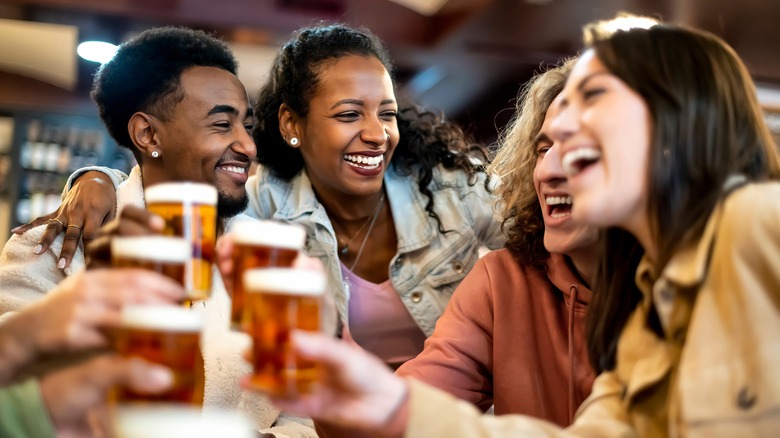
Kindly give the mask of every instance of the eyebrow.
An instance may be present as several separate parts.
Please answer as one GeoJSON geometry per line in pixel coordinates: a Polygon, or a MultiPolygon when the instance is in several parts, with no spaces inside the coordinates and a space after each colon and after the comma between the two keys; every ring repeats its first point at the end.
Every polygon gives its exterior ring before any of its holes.
{"type": "MultiPolygon", "coordinates": [[[[366,103],[362,100],[356,99],[343,99],[338,101],[329,108],[333,109],[341,105],[352,104],[362,106],[366,103]]],[[[386,105],[395,103],[395,99],[386,99],[380,102],[380,106],[382,105],[386,105]]]]}
{"type": "Polygon", "coordinates": [[[223,113],[229,113],[233,115],[238,115],[239,111],[235,107],[228,105],[216,105],[208,111],[208,116],[223,113]]]}
{"type": "Polygon", "coordinates": [[[533,142],[534,147],[537,147],[539,143],[541,143],[545,141],[552,142],[552,140],[548,135],[543,132],[539,132],[534,139],[533,142]]]}
{"type": "MultiPolygon", "coordinates": [[[[238,109],[230,105],[216,105],[210,109],[206,116],[211,116],[217,114],[227,113],[236,116],[240,116],[238,109]]],[[[246,117],[250,117],[253,116],[253,109],[251,108],[247,108],[246,117]]]]}

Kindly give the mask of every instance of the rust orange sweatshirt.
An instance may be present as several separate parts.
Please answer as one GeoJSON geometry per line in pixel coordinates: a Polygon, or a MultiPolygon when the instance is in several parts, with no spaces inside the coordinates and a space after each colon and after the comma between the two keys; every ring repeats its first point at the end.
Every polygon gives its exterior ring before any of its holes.
{"type": "Polygon", "coordinates": [[[571,423],[577,407],[589,395],[595,375],[588,362],[584,334],[584,317],[592,292],[581,282],[563,255],[553,254],[547,261],[547,273],[519,265],[504,248],[488,254],[479,261],[454,293],[432,336],[426,341],[424,351],[397,370],[398,375],[412,377],[433,385],[486,410],[493,404],[497,415],[512,413],[529,415],[566,426],[571,423]]]}

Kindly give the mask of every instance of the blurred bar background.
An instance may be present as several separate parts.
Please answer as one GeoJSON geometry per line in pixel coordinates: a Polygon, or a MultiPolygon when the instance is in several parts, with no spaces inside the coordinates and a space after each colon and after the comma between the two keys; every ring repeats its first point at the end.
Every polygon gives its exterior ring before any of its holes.
{"type": "Polygon", "coordinates": [[[511,117],[518,90],[537,70],[577,53],[580,47],[580,27],[591,20],[610,18],[620,10],[707,29],[728,41],[744,59],[759,86],[759,96],[774,134],[780,139],[780,21],[780,0],[498,0],[4,0],[0,6],[0,249],[12,227],[55,209],[60,203],[60,191],[71,170],[94,163],[129,170],[134,163],[131,153],[116,146],[103,127],[89,98],[90,81],[99,64],[77,57],[76,45],[92,39],[119,44],[138,31],[165,24],[183,25],[215,33],[230,43],[240,63],[239,76],[253,99],[264,80],[277,50],[296,28],[325,21],[368,27],[386,43],[395,61],[400,97],[440,110],[461,124],[476,140],[490,145],[511,117]]]}

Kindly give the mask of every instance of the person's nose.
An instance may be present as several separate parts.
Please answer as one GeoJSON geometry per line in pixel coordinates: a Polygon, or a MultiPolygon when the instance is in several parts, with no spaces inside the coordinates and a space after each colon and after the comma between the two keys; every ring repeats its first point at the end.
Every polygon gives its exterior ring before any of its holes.
{"type": "Polygon", "coordinates": [[[548,183],[565,181],[566,177],[561,164],[561,157],[559,144],[556,141],[547,151],[539,163],[537,169],[537,175],[540,180],[548,183]]]}
{"type": "Polygon", "coordinates": [[[242,154],[246,156],[251,160],[255,158],[257,153],[256,146],[250,132],[242,127],[238,127],[238,136],[235,142],[233,143],[232,148],[234,152],[242,154]]]}
{"type": "Polygon", "coordinates": [[[389,127],[385,125],[385,123],[377,117],[367,117],[361,132],[361,139],[366,143],[374,145],[378,147],[388,142],[390,136],[388,132],[389,127]]]}
{"type": "Polygon", "coordinates": [[[573,105],[562,105],[559,109],[552,122],[550,132],[551,137],[557,144],[563,144],[576,133],[579,128],[579,116],[577,108],[573,105]]]}

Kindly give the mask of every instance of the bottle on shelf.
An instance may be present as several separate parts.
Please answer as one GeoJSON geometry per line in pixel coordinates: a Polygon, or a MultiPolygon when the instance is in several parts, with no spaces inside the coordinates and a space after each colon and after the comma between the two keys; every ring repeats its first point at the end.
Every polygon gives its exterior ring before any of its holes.
{"type": "Polygon", "coordinates": [[[33,119],[28,122],[27,127],[27,132],[26,137],[20,147],[20,164],[22,168],[30,168],[34,146],[40,139],[41,131],[41,124],[39,120],[33,119]]]}
{"type": "Polygon", "coordinates": [[[50,172],[56,171],[60,153],[60,144],[64,141],[61,137],[65,131],[56,127],[51,127],[49,133],[49,138],[44,151],[42,170],[50,172]]]}
{"type": "Polygon", "coordinates": [[[79,131],[76,127],[72,126],[68,128],[65,139],[61,145],[57,162],[56,171],[60,174],[66,174],[70,172],[71,153],[77,143],[79,131]]]}

